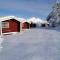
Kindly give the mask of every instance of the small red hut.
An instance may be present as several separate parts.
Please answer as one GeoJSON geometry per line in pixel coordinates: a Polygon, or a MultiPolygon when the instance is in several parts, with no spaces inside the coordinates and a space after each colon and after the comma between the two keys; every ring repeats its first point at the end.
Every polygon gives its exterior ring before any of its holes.
{"type": "Polygon", "coordinates": [[[22,29],[29,29],[30,27],[30,23],[28,22],[23,22],[22,25],[22,29]]]}
{"type": "Polygon", "coordinates": [[[2,33],[6,33],[13,32],[20,32],[20,22],[17,20],[13,18],[9,18],[11,19],[6,19],[2,21],[2,33]]]}

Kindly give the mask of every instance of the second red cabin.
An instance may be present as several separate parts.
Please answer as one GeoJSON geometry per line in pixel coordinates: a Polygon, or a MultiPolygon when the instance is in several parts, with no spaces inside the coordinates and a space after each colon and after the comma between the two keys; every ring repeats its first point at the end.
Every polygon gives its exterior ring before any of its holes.
{"type": "Polygon", "coordinates": [[[30,23],[26,22],[23,22],[22,25],[22,29],[29,29],[30,27],[30,23]]]}

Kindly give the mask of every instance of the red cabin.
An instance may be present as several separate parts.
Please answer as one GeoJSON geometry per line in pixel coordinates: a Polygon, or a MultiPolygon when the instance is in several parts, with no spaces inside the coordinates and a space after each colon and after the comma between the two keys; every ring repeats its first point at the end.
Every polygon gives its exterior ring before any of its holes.
{"type": "Polygon", "coordinates": [[[2,21],[2,33],[15,32],[20,32],[20,22],[15,19],[10,19],[8,20],[2,21]]]}
{"type": "Polygon", "coordinates": [[[27,22],[23,22],[22,25],[22,29],[29,29],[30,28],[30,24],[27,22]]]}

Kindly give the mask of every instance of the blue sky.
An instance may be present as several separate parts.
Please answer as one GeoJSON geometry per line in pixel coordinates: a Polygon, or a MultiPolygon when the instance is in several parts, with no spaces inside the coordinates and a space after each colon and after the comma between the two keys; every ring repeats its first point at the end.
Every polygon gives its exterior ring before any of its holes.
{"type": "Polygon", "coordinates": [[[56,1],[57,0],[0,0],[0,16],[6,16],[13,15],[18,16],[24,18],[37,17],[44,19],[46,19],[47,15],[51,12],[52,8],[52,7],[56,1]]]}

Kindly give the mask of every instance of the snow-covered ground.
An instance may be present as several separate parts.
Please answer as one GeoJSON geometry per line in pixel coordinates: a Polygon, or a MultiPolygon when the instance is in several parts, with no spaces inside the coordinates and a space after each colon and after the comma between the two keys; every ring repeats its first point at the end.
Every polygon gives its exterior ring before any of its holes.
{"type": "Polygon", "coordinates": [[[3,39],[1,35],[0,38],[0,53],[3,47],[2,46],[3,39]]]}
{"type": "Polygon", "coordinates": [[[36,29],[32,29],[22,33],[21,31],[21,33],[17,33],[16,35],[3,36],[3,40],[4,39],[2,43],[2,47],[3,46],[1,53],[0,51],[0,60],[60,60],[60,30],[59,32],[60,27],[58,30],[58,28],[52,29],[46,29],[40,28],[42,29],[38,28],[34,28],[36,29]]]}

